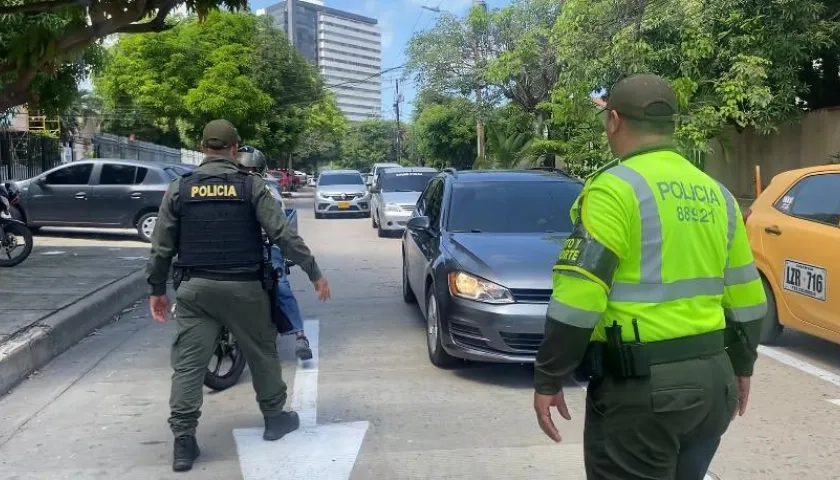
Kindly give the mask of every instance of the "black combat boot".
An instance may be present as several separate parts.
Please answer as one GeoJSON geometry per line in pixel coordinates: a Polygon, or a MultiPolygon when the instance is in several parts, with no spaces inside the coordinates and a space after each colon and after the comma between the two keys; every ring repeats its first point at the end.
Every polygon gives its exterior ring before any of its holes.
{"type": "Polygon", "coordinates": [[[277,440],[289,433],[298,429],[300,425],[300,421],[297,413],[292,411],[285,411],[276,416],[268,417],[264,417],[265,423],[264,440],[271,441],[277,440]]]}
{"type": "Polygon", "coordinates": [[[201,454],[195,436],[191,435],[182,435],[175,438],[174,444],[173,467],[173,471],[178,472],[187,471],[191,470],[195,459],[201,454]]]}

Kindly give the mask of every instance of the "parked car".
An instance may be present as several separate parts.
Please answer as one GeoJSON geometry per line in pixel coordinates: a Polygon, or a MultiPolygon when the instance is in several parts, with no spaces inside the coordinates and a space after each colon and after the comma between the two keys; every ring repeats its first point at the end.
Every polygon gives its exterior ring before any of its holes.
{"type": "Polygon", "coordinates": [[[744,213],[747,233],[768,300],[768,311],[761,338],[762,343],[773,343],[781,334],[785,327],[790,327],[835,343],[840,343],[840,257],[838,250],[840,239],[840,166],[835,164],[792,170],[777,175],[744,213]]]}
{"type": "Polygon", "coordinates": [[[322,218],[327,215],[340,215],[351,214],[366,217],[370,215],[370,195],[364,184],[361,174],[355,170],[332,170],[322,172],[319,177],[316,186],[314,206],[314,215],[316,219],[322,218]]]}
{"type": "Polygon", "coordinates": [[[313,187],[316,186],[317,180],[317,176],[309,176],[307,180],[307,186],[313,187]]]}
{"type": "Polygon", "coordinates": [[[421,193],[432,178],[439,173],[437,169],[426,167],[407,167],[405,168],[391,168],[383,170],[379,175],[375,184],[371,185],[371,211],[372,227],[377,229],[378,236],[383,237],[391,233],[402,232],[410,216],[421,193]]]}
{"type": "Polygon", "coordinates": [[[538,171],[475,171],[459,172],[449,169],[431,180],[419,198],[402,238],[402,296],[407,303],[418,302],[426,321],[428,355],[433,364],[440,367],[451,365],[456,358],[497,362],[533,362],[543,336],[546,310],[552,290],[551,268],[573,227],[569,212],[582,187],[582,183],[564,174],[538,171]]]}
{"type": "Polygon", "coordinates": [[[148,242],[156,224],[158,209],[168,185],[178,176],[175,170],[165,164],[119,159],[91,159],[64,164],[30,179],[17,182],[22,194],[16,215],[34,229],[46,226],[114,228],[136,228],[141,239],[148,242]]]}
{"type": "Polygon", "coordinates": [[[368,186],[372,185],[375,183],[377,175],[383,170],[389,168],[398,168],[402,166],[397,163],[389,163],[385,162],[383,163],[373,163],[370,173],[365,175],[365,184],[368,186]]]}
{"type": "Polygon", "coordinates": [[[281,192],[291,192],[293,188],[291,176],[285,170],[279,169],[273,169],[275,170],[270,170],[266,173],[271,176],[272,180],[275,180],[278,184],[281,192]]]}

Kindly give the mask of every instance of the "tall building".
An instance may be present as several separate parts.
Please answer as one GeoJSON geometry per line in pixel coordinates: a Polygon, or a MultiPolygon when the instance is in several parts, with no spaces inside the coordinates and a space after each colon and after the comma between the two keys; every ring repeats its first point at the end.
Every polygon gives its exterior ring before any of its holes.
{"type": "Polygon", "coordinates": [[[287,0],[257,11],[257,14],[271,15],[278,27],[284,30],[294,46],[300,53],[317,67],[329,89],[335,93],[338,106],[349,120],[356,121],[380,117],[381,105],[381,35],[377,20],[324,6],[321,0],[287,0]]]}

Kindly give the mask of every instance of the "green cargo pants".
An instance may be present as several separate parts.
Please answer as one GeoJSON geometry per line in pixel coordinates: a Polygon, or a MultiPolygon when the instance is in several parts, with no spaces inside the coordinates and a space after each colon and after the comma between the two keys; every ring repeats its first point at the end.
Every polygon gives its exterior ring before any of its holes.
{"type": "Polygon", "coordinates": [[[215,350],[215,343],[223,324],[233,334],[244,354],[251,372],[253,386],[259,406],[265,417],[281,412],[287,397],[287,387],[283,380],[275,342],[277,331],[270,319],[270,307],[269,300],[259,281],[221,281],[193,278],[181,284],[176,294],[177,302],[175,311],[178,333],[173,343],[171,360],[173,369],[170,403],[171,415],[169,423],[174,435],[195,435],[203,399],[203,381],[208,364],[215,350]]]}
{"type": "Polygon", "coordinates": [[[587,480],[702,480],[737,407],[737,386],[730,360],[725,352],[713,356],[673,363],[651,366],[651,377],[628,379],[608,377],[590,382],[588,389],[584,436],[584,451],[587,480]]]}

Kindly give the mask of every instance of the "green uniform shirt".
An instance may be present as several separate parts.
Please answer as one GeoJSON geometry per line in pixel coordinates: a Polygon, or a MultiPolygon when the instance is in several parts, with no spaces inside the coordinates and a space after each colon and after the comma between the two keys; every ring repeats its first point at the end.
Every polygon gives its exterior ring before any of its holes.
{"type": "Polygon", "coordinates": [[[604,342],[604,326],[619,321],[625,342],[633,340],[632,319],[638,319],[643,343],[689,336],[722,329],[727,323],[748,339],[728,349],[736,375],[752,374],[759,331],[766,309],[766,299],[752,256],[739,208],[731,193],[682,157],[671,144],[660,144],[641,149],[589,179],[572,213],[577,225],[554,269],[552,299],[548,307],[545,338],[537,355],[535,385],[539,393],[552,394],[559,391],[562,377],[578,367],[589,341],[604,342]]]}
{"type": "MultiPolygon", "coordinates": [[[[255,207],[257,220],[270,239],[283,251],[284,256],[300,266],[313,282],[320,279],[322,275],[313,255],[300,236],[294,232],[288,222],[285,212],[272,196],[265,180],[257,175],[252,175],[252,203],[255,207]]],[[[179,178],[170,184],[162,201],[153,235],[151,253],[147,268],[147,281],[150,286],[150,295],[163,295],[166,291],[166,285],[172,260],[176,256],[179,231],[179,178]]],[[[195,172],[211,174],[222,174],[240,171],[237,165],[230,159],[223,157],[213,157],[207,156],[195,172]]],[[[227,269],[219,272],[247,272],[253,270],[246,267],[237,269],[227,269]]]]}

